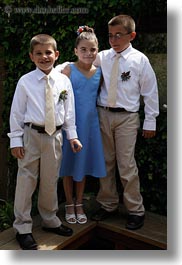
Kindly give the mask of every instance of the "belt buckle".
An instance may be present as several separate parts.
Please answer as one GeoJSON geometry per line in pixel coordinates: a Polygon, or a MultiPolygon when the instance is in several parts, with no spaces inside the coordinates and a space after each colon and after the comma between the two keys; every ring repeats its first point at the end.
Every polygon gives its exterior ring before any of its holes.
{"type": "Polygon", "coordinates": [[[110,110],[110,107],[104,106],[103,107],[104,109],[108,111],[110,110]]]}

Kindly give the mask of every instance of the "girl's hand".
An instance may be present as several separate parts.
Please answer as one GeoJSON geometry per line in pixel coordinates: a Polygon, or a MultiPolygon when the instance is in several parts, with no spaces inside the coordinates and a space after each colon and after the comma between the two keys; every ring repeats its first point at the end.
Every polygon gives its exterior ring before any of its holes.
{"type": "Polygon", "coordinates": [[[72,150],[74,153],[78,152],[82,149],[82,145],[80,141],[77,139],[71,139],[70,142],[72,150]]]}

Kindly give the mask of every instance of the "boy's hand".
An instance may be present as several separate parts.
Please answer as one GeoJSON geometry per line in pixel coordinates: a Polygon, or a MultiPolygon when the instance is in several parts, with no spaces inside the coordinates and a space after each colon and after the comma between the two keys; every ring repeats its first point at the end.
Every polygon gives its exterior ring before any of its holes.
{"type": "Polygon", "coordinates": [[[19,159],[23,159],[24,157],[25,152],[23,147],[16,147],[11,149],[11,153],[15,158],[19,159]]]}
{"type": "Polygon", "coordinates": [[[82,145],[80,141],[77,139],[71,139],[70,142],[72,150],[74,153],[78,152],[82,149],[82,145]]]}
{"type": "Polygon", "coordinates": [[[142,136],[145,138],[152,138],[156,135],[156,131],[148,130],[143,130],[142,136]]]}

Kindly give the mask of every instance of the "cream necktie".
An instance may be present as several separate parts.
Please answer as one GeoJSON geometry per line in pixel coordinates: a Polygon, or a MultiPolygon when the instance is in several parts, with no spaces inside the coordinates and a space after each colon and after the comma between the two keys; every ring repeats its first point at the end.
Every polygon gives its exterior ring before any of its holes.
{"type": "Polygon", "coordinates": [[[55,132],[56,128],[55,121],[54,101],[52,87],[50,85],[49,80],[49,76],[45,76],[46,82],[45,92],[46,96],[46,102],[45,119],[45,131],[50,135],[51,135],[55,132]]]}
{"type": "Polygon", "coordinates": [[[121,55],[120,54],[116,54],[116,57],[114,62],[113,65],[110,78],[110,85],[108,93],[108,106],[110,106],[115,107],[116,101],[117,88],[118,84],[117,85],[118,81],[118,73],[119,63],[119,59],[121,55]]]}

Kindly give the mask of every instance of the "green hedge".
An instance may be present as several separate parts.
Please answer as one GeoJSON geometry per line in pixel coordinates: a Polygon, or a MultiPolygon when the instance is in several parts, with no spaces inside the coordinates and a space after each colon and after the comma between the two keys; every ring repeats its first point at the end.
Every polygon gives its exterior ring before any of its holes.
{"type": "MultiPolygon", "coordinates": [[[[21,1],[3,0],[1,4],[0,29],[0,44],[4,51],[4,57],[6,68],[6,78],[4,82],[4,100],[3,123],[3,129],[1,133],[5,138],[9,128],[8,119],[12,100],[17,81],[24,74],[35,68],[28,56],[30,39],[35,35],[41,33],[51,34],[57,40],[60,57],[57,63],[75,59],[73,51],[77,27],[86,24],[94,28],[99,41],[99,46],[100,50],[108,48],[109,46],[107,35],[107,23],[112,17],[121,13],[129,14],[134,17],[137,25],[137,36],[132,45],[146,54],[163,54],[162,62],[158,65],[159,56],[151,63],[156,65],[156,73],[159,83],[159,90],[162,91],[162,103],[166,103],[166,64],[164,57],[166,58],[166,31],[162,29],[166,27],[166,1],[150,0],[146,1],[140,0],[127,1],[123,0],[117,0],[113,1],[105,0],[92,1],[82,0],[71,0],[67,1],[59,0],[54,3],[50,0],[46,1],[30,0],[32,1],[21,1]],[[154,18],[160,22],[156,24],[154,18]],[[164,25],[164,27],[160,29],[160,25],[164,25]],[[158,28],[154,31],[157,24],[158,28]]],[[[154,212],[166,213],[166,165],[167,161],[166,156],[166,133],[167,129],[166,112],[162,112],[158,118],[159,134],[155,139],[150,140],[138,139],[136,151],[136,156],[141,174],[142,178],[142,192],[147,203],[147,208],[154,212]]],[[[8,176],[10,180],[10,188],[13,200],[17,168],[16,161],[9,154],[8,161],[8,176]]]]}
{"type": "MultiPolygon", "coordinates": [[[[25,73],[35,68],[28,56],[30,39],[35,35],[39,33],[47,33],[52,35],[57,40],[60,57],[57,63],[75,59],[73,51],[75,42],[77,26],[86,24],[94,28],[99,41],[99,46],[101,50],[109,47],[107,27],[108,20],[115,15],[122,13],[126,13],[131,15],[135,18],[137,26],[139,29],[154,17],[161,17],[161,25],[166,14],[166,1],[157,1],[152,0],[144,1],[140,0],[130,1],[119,0],[111,1],[106,0],[92,1],[81,0],[77,1],[73,0],[67,1],[60,0],[55,3],[51,1],[39,1],[35,0],[27,1],[4,0],[1,8],[0,25],[0,44],[4,49],[7,77],[4,83],[4,99],[5,103],[3,116],[5,133],[8,129],[8,123],[7,119],[16,84],[19,78],[25,73]],[[148,20],[142,23],[142,15],[148,16],[148,20]]],[[[137,48],[146,53],[166,53],[166,33],[158,34],[150,33],[151,29],[148,27],[148,35],[144,32],[138,32],[137,37],[133,44],[137,48]]]]}

